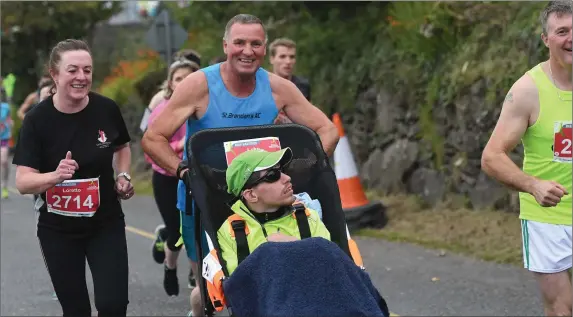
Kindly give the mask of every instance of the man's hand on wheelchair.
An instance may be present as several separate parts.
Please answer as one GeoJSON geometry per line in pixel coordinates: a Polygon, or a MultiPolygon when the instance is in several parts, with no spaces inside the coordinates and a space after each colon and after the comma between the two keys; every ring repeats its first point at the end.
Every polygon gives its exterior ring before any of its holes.
{"type": "Polygon", "coordinates": [[[275,233],[274,233],[268,236],[267,239],[270,242],[291,242],[299,240],[298,238],[286,235],[279,232],[275,233]]]}
{"type": "Polygon", "coordinates": [[[181,161],[177,169],[176,173],[178,178],[184,182],[186,188],[190,195],[191,192],[190,187],[190,177],[189,173],[188,162],[184,160],[182,161],[181,161]]]}

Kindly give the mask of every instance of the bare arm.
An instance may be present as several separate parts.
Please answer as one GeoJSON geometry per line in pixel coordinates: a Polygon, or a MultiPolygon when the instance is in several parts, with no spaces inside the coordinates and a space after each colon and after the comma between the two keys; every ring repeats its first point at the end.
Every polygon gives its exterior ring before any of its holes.
{"type": "Polygon", "coordinates": [[[307,126],[313,130],[319,135],[325,151],[328,156],[332,156],[339,140],[339,135],[336,127],[320,109],[313,105],[305,98],[297,87],[291,82],[270,73],[269,75],[273,92],[279,95],[280,100],[284,102],[283,110],[289,118],[295,123],[307,126]]]}
{"type": "Polygon", "coordinates": [[[199,103],[204,102],[204,98],[208,98],[208,90],[205,76],[203,72],[195,72],[188,76],[181,82],[173,93],[167,106],[149,126],[142,139],[142,145],[143,149],[153,160],[158,165],[170,173],[175,174],[178,166],[181,160],[169,145],[169,140],[179,128],[190,117],[195,114],[199,103]]]}
{"type": "Polygon", "coordinates": [[[34,102],[35,97],[36,93],[34,92],[35,93],[30,93],[20,107],[17,113],[18,117],[22,120],[23,120],[26,112],[31,106],[34,102]]]}
{"type": "Polygon", "coordinates": [[[525,173],[514,163],[508,155],[520,141],[522,137],[528,128],[530,119],[536,108],[538,98],[538,94],[533,81],[529,76],[525,75],[517,81],[509,91],[503,104],[500,116],[492,134],[482,154],[481,164],[485,173],[506,185],[521,192],[532,193],[536,178],[525,173]]]}
{"type": "MultiPolygon", "coordinates": [[[[115,170],[118,174],[124,172],[129,173],[131,162],[131,150],[128,142],[115,149],[117,150],[114,153],[114,164],[115,170]]],[[[122,177],[117,177],[115,184],[115,189],[118,194],[118,197],[122,199],[128,199],[132,197],[134,193],[133,185],[129,179],[122,177]]]]}
{"type": "Polygon", "coordinates": [[[131,150],[129,144],[130,143],[128,143],[118,148],[114,153],[114,165],[116,172],[127,172],[129,173],[131,162],[131,150]]]}
{"type": "Polygon", "coordinates": [[[73,159],[70,151],[68,151],[65,158],[61,160],[55,171],[46,173],[40,173],[38,169],[22,165],[18,165],[16,171],[16,187],[21,194],[40,194],[67,179],[71,179],[76,170],[79,168],[78,163],[73,159]]]}
{"type": "Polygon", "coordinates": [[[16,183],[16,187],[20,194],[40,194],[53,187],[61,181],[55,172],[41,173],[35,169],[25,166],[17,166],[15,179],[16,183]]]}

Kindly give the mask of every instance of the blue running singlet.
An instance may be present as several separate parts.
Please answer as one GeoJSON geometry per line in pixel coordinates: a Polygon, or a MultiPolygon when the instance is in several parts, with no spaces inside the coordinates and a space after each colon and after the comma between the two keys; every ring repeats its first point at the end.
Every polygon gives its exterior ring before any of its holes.
{"type": "MultiPolygon", "coordinates": [[[[237,127],[272,124],[279,113],[272,95],[271,87],[268,74],[263,68],[259,68],[256,73],[256,84],[254,92],[250,96],[242,98],[233,96],[226,88],[222,80],[220,73],[220,62],[200,70],[205,73],[207,81],[209,93],[209,102],[204,116],[197,120],[191,118],[187,120],[187,128],[185,148],[182,159],[187,160],[187,141],[192,134],[204,129],[212,128],[237,127]]],[[[178,199],[177,208],[185,213],[186,191],[183,181],[179,181],[178,190],[178,199]]],[[[223,145],[222,143],[219,150],[223,151],[223,145]]],[[[226,169],[226,166],[221,166],[221,169],[226,169]]]]}

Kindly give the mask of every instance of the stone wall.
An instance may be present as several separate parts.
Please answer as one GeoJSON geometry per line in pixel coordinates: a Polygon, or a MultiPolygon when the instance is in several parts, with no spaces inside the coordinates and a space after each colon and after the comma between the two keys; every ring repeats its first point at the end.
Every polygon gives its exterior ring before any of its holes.
{"type": "MultiPolygon", "coordinates": [[[[475,209],[492,208],[515,211],[517,207],[517,196],[481,172],[481,153],[497,120],[502,105],[489,109],[479,106],[485,103],[485,83],[479,80],[468,92],[453,104],[441,105],[437,103],[431,114],[441,145],[441,166],[437,166],[435,150],[430,142],[424,138],[420,117],[420,106],[406,103],[402,97],[393,94],[390,88],[371,88],[361,93],[357,99],[356,108],[342,117],[365,188],[378,191],[384,194],[409,193],[417,195],[428,205],[435,205],[452,194],[465,197],[467,206],[475,209]]],[[[519,146],[511,156],[520,167],[522,150],[519,146]]]]}

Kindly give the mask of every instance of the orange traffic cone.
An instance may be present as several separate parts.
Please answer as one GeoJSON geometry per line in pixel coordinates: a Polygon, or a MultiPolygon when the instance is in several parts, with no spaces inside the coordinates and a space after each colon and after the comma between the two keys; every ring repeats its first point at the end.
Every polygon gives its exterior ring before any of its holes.
{"type": "Polygon", "coordinates": [[[347,217],[348,226],[351,230],[368,226],[381,227],[385,225],[386,221],[385,211],[383,205],[379,202],[372,203],[368,201],[362,186],[355,161],[353,157],[349,142],[344,130],[339,113],[333,114],[333,122],[338,129],[340,139],[334,153],[334,158],[335,172],[339,188],[342,207],[347,217]]]}
{"type": "Polygon", "coordinates": [[[340,194],[343,209],[347,209],[354,208],[366,205],[368,202],[361,183],[355,161],[353,157],[348,139],[345,134],[339,114],[335,113],[333,116],[333,123],[337,126],[340,138],[339,142],[334,152],[335,172],[337,178],[340,194]]]}

